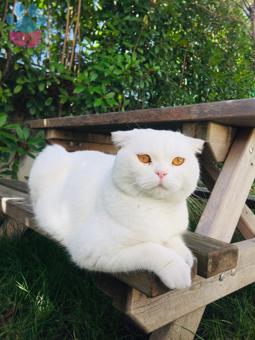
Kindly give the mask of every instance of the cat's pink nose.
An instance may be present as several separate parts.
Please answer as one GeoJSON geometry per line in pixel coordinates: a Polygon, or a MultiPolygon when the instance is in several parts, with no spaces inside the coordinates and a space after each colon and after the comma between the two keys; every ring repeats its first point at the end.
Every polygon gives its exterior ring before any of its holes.
{"type": "Polygon", "coordinates": [[[168,173],[165,171],[156,171],[155,174],[159,176],[160,179],[163,179],[168,173]]]}

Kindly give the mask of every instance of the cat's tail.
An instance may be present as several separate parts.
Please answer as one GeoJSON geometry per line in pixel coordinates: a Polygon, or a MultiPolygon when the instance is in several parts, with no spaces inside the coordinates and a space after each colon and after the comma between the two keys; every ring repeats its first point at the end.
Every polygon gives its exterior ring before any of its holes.
{"type": "Polygon", "coordinates": [[[52,145],[46,147],[36,158],[32,166],[29,177],[28,183],[32,204],[35,205],[39,197],[46,192],[51,190],[50,189],[53,185],[56,186],[65,178],[69,168],[69,160],[68,153],[62,146],[58,145],[52,145]]]}

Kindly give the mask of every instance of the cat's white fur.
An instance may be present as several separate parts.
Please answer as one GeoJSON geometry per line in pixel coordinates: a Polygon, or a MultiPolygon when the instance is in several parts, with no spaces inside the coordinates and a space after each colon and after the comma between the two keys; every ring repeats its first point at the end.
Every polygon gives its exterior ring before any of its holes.
{"type": "Polygon", "coordinates": [[[204,141],[184,136],[177,132],[148,129],[135,129],[128,131],[112,132],[113,141],[120,149],[116,157],[95,151],[80,151],[69,153],[59,145],[47,146],[35,160],[30,174],[29,185],[34,212],[39,226],[66,247],[73,261],[79,266],[90,270],[108,272],[123,272],[137,270],[154,271],[169,288],[183,288],[191,285],[191,269],[193,258],[191,253],[182,240],[181,235],[188,227],[188,213],[185,200],[195,189],[199,176],[199,166],[195,154],[201,151],[204,141]],[[138,160],[137,154],[147,154],[151,156],[152,164],[145,164],[138,160]],[[185,158],[184,164],[176,167],[170,162],[177,156],[185,158]],[[164,171],[168,173],[161,182],[156,171],[164,171]]]}

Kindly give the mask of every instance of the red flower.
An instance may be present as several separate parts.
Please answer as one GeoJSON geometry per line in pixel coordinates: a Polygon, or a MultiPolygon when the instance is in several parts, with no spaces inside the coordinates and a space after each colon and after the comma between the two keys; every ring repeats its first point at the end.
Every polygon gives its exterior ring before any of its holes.
{"type": "Polygon", "coordinates": [[[33,32],[28,33],[29,39],[28,44],[27,42],[27,47],[30,48],[36,47],[41,41],[41,31],[38,30],[33,32]]]}
{"type": "Polygon", "coordinates": [[[17,46],[21,47],[26,46],[27,42],[29,38],[29,37],[26,33],[22,32],[10,32],[9,34],[9,38],[11,42],[12,42],[17,46]]]}
{"type": "Polygon", "coordinates": [[[41,31],[38,30],[33,32],[28,33],[20,32],[10,32],[9,34],[9,38],[11,42],[20,47],[26,47],[31,48],[35,47],[40,43],[41,39],[41,31]]]}

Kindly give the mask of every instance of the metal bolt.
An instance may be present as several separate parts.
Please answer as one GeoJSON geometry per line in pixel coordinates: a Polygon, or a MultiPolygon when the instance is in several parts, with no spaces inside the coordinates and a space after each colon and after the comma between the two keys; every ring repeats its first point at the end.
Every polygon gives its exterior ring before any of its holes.
{"type": "Polygon", "coordinates": [[[236,274],[236,269],[232,269],[231,272],[231,276],[235,276],[236,274]]]}
{"type": "Polygon", "coordinates": [[[221,275],[220,273],[219,280],[219,281],[223,281],[225,277],[225,274],[223,272],[221,275]]]}

